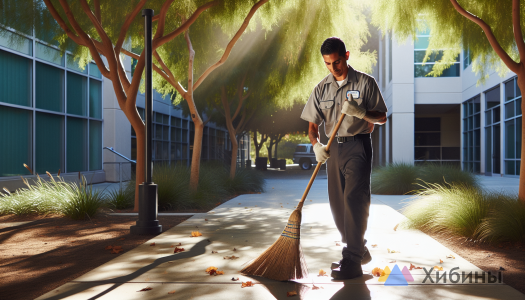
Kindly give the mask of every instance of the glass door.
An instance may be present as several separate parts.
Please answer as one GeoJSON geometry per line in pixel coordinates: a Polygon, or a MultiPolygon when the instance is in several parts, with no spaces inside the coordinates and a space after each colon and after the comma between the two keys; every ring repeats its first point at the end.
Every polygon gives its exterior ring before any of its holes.
{"type": "Polygon", "coordinates": [[[490,90],[485,93],[486,102],[485,119],[485,176],[491,176],[494,174],[499,174],[501,169],[500,166],[501,162],[500,137],[500,128],[501,120],[500,116],[501,112],[500,105],[500,90],[499,86],[491,90],[490,90]]]}

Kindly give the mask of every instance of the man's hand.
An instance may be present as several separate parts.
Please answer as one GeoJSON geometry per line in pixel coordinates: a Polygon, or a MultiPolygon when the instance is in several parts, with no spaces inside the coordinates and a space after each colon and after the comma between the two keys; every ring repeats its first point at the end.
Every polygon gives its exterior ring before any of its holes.
{"type": "Polygon", "coordinates": [[[329,152],[327,151],[327,147],[319,142],[317,142],[313,147],[314,152],[316,157],[316,159],[318,162],[325,163],[326,161],[330,156],[329,152]]]}
{"type": "Polygon", "coordinates": [[[366,109],[359,107],[358,103],[351,97],[349,100],[344,102],[341,112],[345,114],[350,116],[354,116],[360,119],[364,118],[366,114],[366,109]]]}

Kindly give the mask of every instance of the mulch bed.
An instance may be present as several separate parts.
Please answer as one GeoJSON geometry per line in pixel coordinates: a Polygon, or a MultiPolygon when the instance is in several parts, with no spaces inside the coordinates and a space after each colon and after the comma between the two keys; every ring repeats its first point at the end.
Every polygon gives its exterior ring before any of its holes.
{"type": "MultiPolygon", "coordinates": [[[[137,220],[137,216],[111,216],[104,213],[100,213],[90,220],[78,221],[56,215],[40,216],[0,216],[0,223],[31,221],[31,223],[15,227],[0,228],[0,298],[13,300],[22,299],[34,299],[78,277],[151,239],[154,236],[135,236],[129,234],[129,229],[137,220]],[[111,254],[111,250],[104,250],[107,245],[122,246],[123,251],[118,254],[111,254]]],[[[192,216],[159,216],[159,220],[165,231],[192,216]]]]}
{"type": "Polygon", "coordinates": [[[497,272],[502,267],[506,271],[501,271],[503,282],[508,285],[525,294],[525,244],[519,243],[506,243],[495,245],[482,244],[465,241],[465,238],[453,237],[455,238],[448,238],[441,235],[433,234],[428,234],[442,244],[479,268],[486,272],[497,272]]]}

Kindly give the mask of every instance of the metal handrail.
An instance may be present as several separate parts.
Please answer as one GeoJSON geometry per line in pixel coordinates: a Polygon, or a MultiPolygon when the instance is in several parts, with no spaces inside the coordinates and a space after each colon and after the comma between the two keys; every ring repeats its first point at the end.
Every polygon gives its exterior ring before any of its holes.
{"type": "Polygon", "coordinates": [[[112,148],[114,147],[103,147],[103,149],[106,149],[123,158],[129,162],[137,164],[135,160],[132,160],[119,153],[112,148]]]}

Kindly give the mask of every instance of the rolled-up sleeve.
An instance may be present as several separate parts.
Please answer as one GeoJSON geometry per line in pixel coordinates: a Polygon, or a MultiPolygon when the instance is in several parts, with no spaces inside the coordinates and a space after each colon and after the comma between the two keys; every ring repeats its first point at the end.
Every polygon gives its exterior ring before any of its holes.
{"type": "Polygon", "coordinates": [[[320,125],[323,121],[322,115],[319,106],[320,89],[318,85],[312,92],[305,106],[301,115],[301,119],[310,122],[320,125]]]}
{"type": "Polygon", "coordinates": [[[377,83],[374,78],[369,78],[369,81],[367,85],[367,93],[368,97],[367,102],[367,110],[370,111],[387,112],[387,108],[385,102],[377,84],[377,83]]]}

